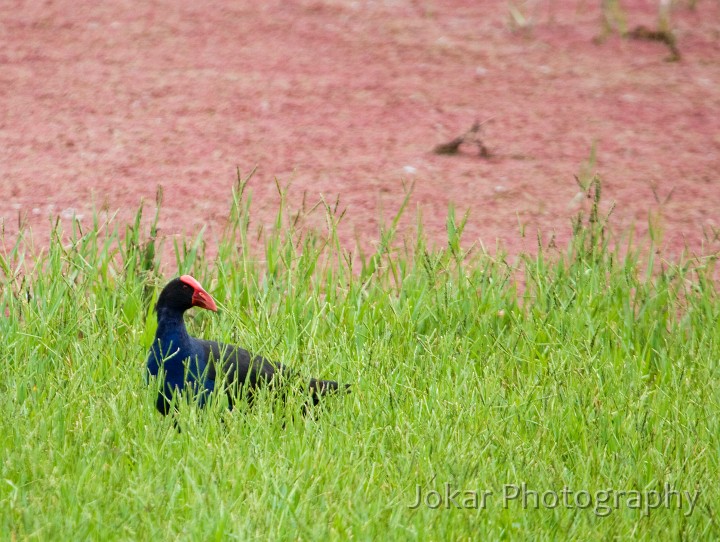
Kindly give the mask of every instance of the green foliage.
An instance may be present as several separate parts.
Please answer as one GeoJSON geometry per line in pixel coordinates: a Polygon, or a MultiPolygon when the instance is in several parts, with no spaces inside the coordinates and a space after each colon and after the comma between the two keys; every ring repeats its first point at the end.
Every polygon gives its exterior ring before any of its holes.
{"type": "Polygon", "coordinates": [[[70,540],[185,539],[210,540],[348,539],[377,540],[712,538],[718,538],[720,305],[713,277],[715,259],[656,264],[653,253],[609,248],[606,218],[599,215],[600,181],[594,178],[585,187],[594,203],[587,219],[579,215],[565,256],[524,256],[518,265],[464,247],[460,240],[466,220],[449,210],[447,247],[431,251],[420,233],[414,243],[400,245],[395,237],[401,212],[383,232],[373,255],[349,254],[337,239],[338,206],[322,202],[329,228],[322,234],[307,233],[288,209],[280,186],[281,206],[272,231],[265,230],[259,250],[249,234],[251,200],[240,177],[215,261],[208,261],[202,236],[174,246],[177,272],[192,272],[215,297],[221,309],[217,315],[202,311],[187,318],[191,333],[237,343],[312,375],[353,383],[351,395],[332,398],[316,416],[297,418],[298,400],[279,406],[264,396],[250,412],[243,407],[223,416],[221,401],[202,412],[181,404],[181,433],[154,411],[154,387],[144,384],[144,359],[155,328],[152,307],[163,281],[159,257],[163,252],[154,224],[144,238],[141,211],[123,235],[98,221],[86,232],[77,223],[65,244],[58,228],[47,251],[31,260],[22,237],[0,260],[0,328],[4,362],[0,367],[0,450],[0,531],[6,539],[70,540]],[[644,511],[620,506],[604,518],[591,509],[503,506],[504,485],[524,483],[535,491],[656,490],[667,484],[680,491],[700,491],[699,503],[688,517],[689,505],[644,511]],[[446,483],[460,490],[493,491],[484,509],[411,508],[417,491],[443,490],[446,483]]]}

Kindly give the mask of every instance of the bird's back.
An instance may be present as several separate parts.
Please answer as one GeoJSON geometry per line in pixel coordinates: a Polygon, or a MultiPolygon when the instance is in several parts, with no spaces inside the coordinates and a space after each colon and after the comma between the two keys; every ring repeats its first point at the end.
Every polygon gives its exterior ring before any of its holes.
{"type": "Polygon", "coordinates": [[[198,340],[206,354],[210,364],[209,377],[216,381],[222,374],[227,382],[241,386],[247,385],[253,388],[270,382],[279,375],[289,376],[289,372],[282,364],[273,362],[260,356],[254,355],[244,349],[237,346],[206,340],[198,340]],[[217,375],[217,367],[221,367],[221,375],[217,375]]]}

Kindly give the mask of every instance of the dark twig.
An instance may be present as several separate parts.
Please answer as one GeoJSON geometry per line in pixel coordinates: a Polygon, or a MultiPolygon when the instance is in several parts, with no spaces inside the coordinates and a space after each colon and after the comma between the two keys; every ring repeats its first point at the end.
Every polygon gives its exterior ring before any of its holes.
{"type": "Polygon", "coordinates": [[[671,62],[678,61],[681,59],[681,55],[676,43],[675,35],[670,30],[653,30],[641,25],[626,34],[631,39],[660,42],[666,44],[671,53],[667,60],[671,62]]]}
{"type": "Polygon", "coordinates": [[[480,135],[482,125],[488,121],[482,122],[476,121],[469,130],[462,135],[446,143],[438,145],[434,148],[433,153],[441,155],[454,155],[458,153],[460,146],[466,143],[474,144],[478,150],[478,155],[483,158],[490,158],[490,152],[483,142],[480,135]]]}

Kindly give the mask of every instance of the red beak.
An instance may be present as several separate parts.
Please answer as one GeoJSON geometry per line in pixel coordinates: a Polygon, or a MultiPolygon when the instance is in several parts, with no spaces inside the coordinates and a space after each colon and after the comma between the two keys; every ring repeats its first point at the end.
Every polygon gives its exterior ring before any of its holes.
{"type": "Polygon", "coordinates": [[[193,295],[192,300],[192,305],[196,306],[213,311],[213,312],[217,312],[217,307],[215,302],[211,296],[203,289],[196,289],[193,295]]]}
{"type": "Polygon", "coordinates": [[[180,277],[181,281],[195,289],[192,298],[192,306],[195,306],[216,312],[217,312],[217,307],[215,302],[208,292],[204,290],[198,281],[190,275],[184,275],[180,277]]]}

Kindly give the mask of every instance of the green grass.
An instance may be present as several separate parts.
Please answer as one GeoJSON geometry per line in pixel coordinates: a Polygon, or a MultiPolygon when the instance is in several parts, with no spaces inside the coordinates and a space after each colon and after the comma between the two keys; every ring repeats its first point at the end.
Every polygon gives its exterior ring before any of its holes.
{"type": "MultiPolygon", "coordinates": [[[[283,203],[274,230],[265,232],[258,249],[249,219],[250,200],[240,182],[230,212],[230,223],[210,262],[201,238],[175,246],[176,262],[161,275],[158,256],[163,253],[153,225],[146,236],[140,219],[122,231],[112,224],[74,230],[64,245],[57,232],[48,250],[31,259],[22,240],[2,255],[0,402],[0,538],[12,540],[301,540],[624,539],[718,539],[719,525],[720,302],[712,279],[714,258],[657,262],[653,250],[609,249],[607,226],[595,205],[587,218],[578,217],[572,241],[562,254],[525,256],[516,264],[467,249],[460,241],[464,222],[449,212],[447,245],[429,248],[422,235],[404,244],[394,238],[397,218],[381,233],[377,253],[350,257],[335,235],[338,212],[327,205],[328,231],[323,236],[304,233],[283,203]],[[220,401],[202,412],[182,404],[179,433],[154,410],[154,388],[144,382],[145,353],[155,331],[151,305],[167,277],[186,271],[196,276],[218,301],[219,314],[192,310],[187,319],[192,334],[237,343],[312,375],[353,383],[352,394],[331,399],[316,417],[298,418],[299,401],[277,406],[265,395],[250,412],[245,407],[223,417],[220,401]],[[688,502],[650,510],[633,509],[623,496],[616,507],[569,508],[562,502],[562,488],[603,499],[602,490],[647,492],[665,487],[700,494],[691,515],[688,502]],[[483,508],[411,508],[417,491],[444,490],[446,484],[463,491],[492,491],[483,508]],[[537,492],[555,491],[561,500],[555,509],[514,500],[503,506],[504,486],[523,484],[537,492]]],[[[599,182],[587,188],[599,200],[599,182]]]]}

